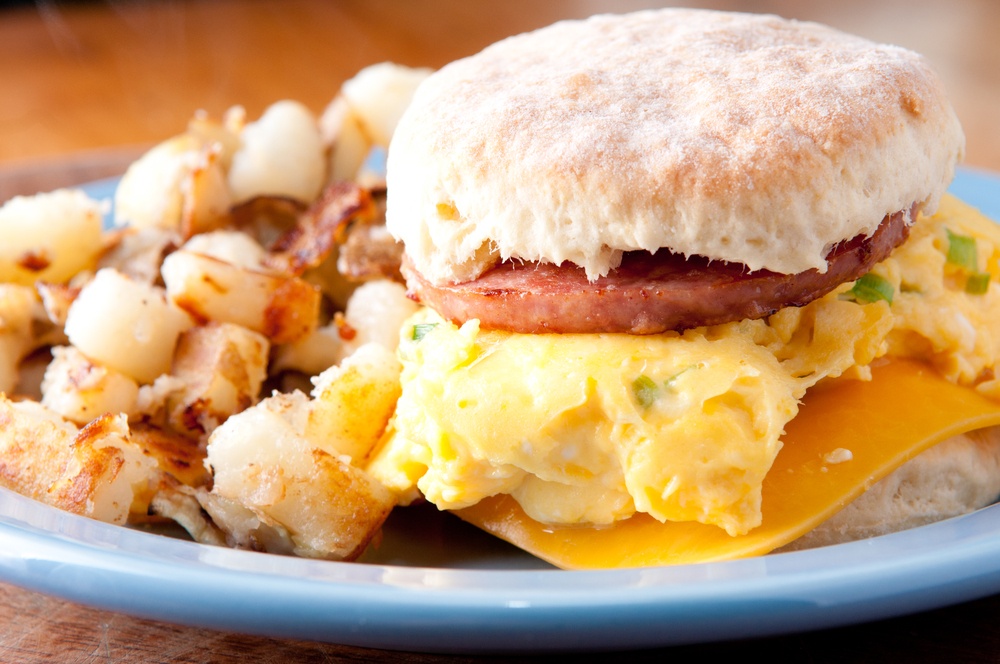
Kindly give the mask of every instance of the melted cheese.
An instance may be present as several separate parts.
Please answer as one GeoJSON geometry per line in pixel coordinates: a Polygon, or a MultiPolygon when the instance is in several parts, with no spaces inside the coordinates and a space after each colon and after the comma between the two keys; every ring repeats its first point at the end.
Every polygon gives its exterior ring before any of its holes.
{"type": "Polygon", "coordinates": [[[513,499],[505,495],[491,498],[456,513],[462,518],[558,566],[568,569],[626,567],[707,562],[764,554],[791,541],[817,526],[904,462],[942,440],[967,431],[1000,424],[1000,404],[968,388],[959,387],[941,378],[930,368],[908,361],[898,361],[875,368],[871,382],[845,381],[808,393],[797,417],[788,425],[783,447],[763,485],[763,523],[743,536],[733,537],[718,528],[690,522],[662,524],[641,514],[606,528],[551,527],[528,518],[513,499]],[[851,460],[832,464],[828,457],[839,449],[851,450],[851,460]]]}

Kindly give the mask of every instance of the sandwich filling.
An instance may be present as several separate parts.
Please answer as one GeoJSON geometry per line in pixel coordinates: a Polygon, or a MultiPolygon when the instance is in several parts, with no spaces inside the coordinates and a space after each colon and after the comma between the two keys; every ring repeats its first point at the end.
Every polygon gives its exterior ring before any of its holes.
{"type": "Polygon", "coordinates": [[[748,532],[761,523],[761,486],[782,446],[781,433],[796,414],[807,389],[830,380],[867,380],[874,361],[911,358],[930,363],[945,377],[1000,401],[1000,381],[993,376],[1000,349],[999,228],[973,209],[948,196],[935,216],[917,218],[908,240],[862,278],[844,284],[806,306],[784,308],[769,317],[646,336],[619,334],[525,334],[481,330],[475,319],[457,327],[426,308],[403,328],[400,355],[403,362],[402,391],[389,437],[368,466],[369,471],[404,497],[422,495],[443,509],[465,508],[495,494],[508,494],[537,522],[562,525],[609,524],[642,512],[659,521],[692,521],[719,526],[732,536],[748,532]]]}

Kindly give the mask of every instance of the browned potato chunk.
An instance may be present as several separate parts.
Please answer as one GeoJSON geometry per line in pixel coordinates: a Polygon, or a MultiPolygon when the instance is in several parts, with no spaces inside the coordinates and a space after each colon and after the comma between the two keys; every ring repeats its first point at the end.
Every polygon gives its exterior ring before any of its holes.
{"type": "Polygon", "coordinates": [[[94,363],[74,347],[60,346],[52,349],[53,357],[46,370],[42,383],[42,405],[65,418],[81,425],[86,423],[105,413],[117,414],[122,413],[131,414],[135,408],[139,387],[135,380],[113,369],[94,363]]]}
{"type": "Polygon", "coordinates": [[[232,200],[220,155],[222,148],[220,144],[203,142],[201,137],[191,134],[182,134],[157,145],[130,166],[118,185],[115,200],[116,223],[141,228],[162,228],[181,232],[185,237],[219,227],[225,223],[232,200]]]}
{"type": "Polygon", "coordinates": [[[131,439],[145,454],[154,459],[160,470],[184,485],[193,487],[208,486],[211,482],[211,475],[204,463],[206,456],[204,447],[195,440],[178,433],[139,423],[131,427],[131,439]]]}
{"type": "Polygon", "coordinates": [[[44,282],[38,282],[35,287],[40,298],[47,317],[52,324],[64,329],[70,308],[80,291],[80,287],[72,286],[68,284],[55,284],[44,282]]]}
{"type": "Polygon", "coordinates": [[[307,400],[300,392],[292,395],[276,395],[233,417],[213,432],[208,444],[208,460],[214,472],[213,495],[232,501],[257,518],[240,520],[244,523],[261,523],[288,533],[293,553],[308,557],[349,560],[359,555],[378,530],[394,504],[393,495],[363,470],[350,465],[348,458],[331,455],[303,435],[307,413],[307,400]]]}
{"type": "Polygon", "coordinates": [[[312,440],[319,442],[328,453],[346,455],[359,464],[364,461],[383,433],[401,392],[400,380],[401,365],[393,352],[376,343],[370,343],[360,348],[339,366],[328,369],[314,379],[313,400],[310,404],[309,419],[306,435],[312,440]]]}
{"type": "Polygon", "coordinates": [[[176,231],[156,227],[138,228],[129,228],[121,229],[110,235],[113,241],[98,263],[99,268],[110,267],[132,279],[150,284],[156,283],[159,278],[160,266],[164,257],[182,242],[180,236],[176,231]]]}
{"type": "Polygon", "coordinates": [[[31,285],[37,280],[64,282],[81,270],[92,268],[101,250],[102,209],[100,204],[88,198],[81,190],[59,190],[54,192],[27,197],[15,197],[0,207],[0,281],[31,285]]]}
{"type": "MultiPolygon", "coordinates": [[[[80,430],[35,402],[15,403],[0,395],[0,457],[5,461],[0,467],[0,484],[21,494],[62,509],[104,521],[119,524],[125,523],[136,497],[144,496],[146,487],[154,477],[154,465],[129,439],[128,428],[124,416],[104,415],[80,430]]],[[[140,499],[134,508],[145,513],[146,506],[140,499]]]]}
{"type": "Polygon", "coordinates": [[[316,328],[320,303],[320,290],[298,278],[281,276],[241,267],[207,256],[183,250],[172,253],[163,263],[162,274],[168,294],[173,302],[200,320],[226,322],[237,324],[265,335],[274,343],[287,343],[305,337],[316,328]]]}
{"type": "Polygon", "coordinates": [[[184,389],[168,398],[167,407],[170,426],[178,431],[197,438],[210,433],[230,416],[256,403],[267,372],[268,355],[270,346],[265,336],[237,325],[226,323],[211,323],[185,331],[179,339],[170,374],[184,382],[184,389]]]}
{"type": "Polygon", "coordinates": [[[252,237],[246,233],[234,230],[218,230],[197,235],[189,239],[181,248],[186,251],[218,259],[233,265],[251,269],[261,269],[266,253],[263,247],[252,237]]]}
{"type": "Polygon", "coordinates": [[[34,290],[29,287],[12,284],[0,284],[0,392],[8,393],[14,391],[19,379],[19,362],[34,348],[33,323],[40,313],[44,316],[34,290]]]}

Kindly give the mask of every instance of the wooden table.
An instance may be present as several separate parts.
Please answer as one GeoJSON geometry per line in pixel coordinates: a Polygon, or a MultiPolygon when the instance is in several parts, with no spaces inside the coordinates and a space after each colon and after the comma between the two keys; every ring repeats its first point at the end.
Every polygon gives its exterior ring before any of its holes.
{"type": "MultiPolygon", "coordinates": [[[[397,2],[387,0],[263,2],[259,1],[165,2],[151,3],[37,3],[0,11],[0,198],[116,174],[145,147],[182,130],[191,113],[200,107],[217,114],[233,104],[243,104],[252,118],[277,98],[297,98],[319,112],[342,83],[364,65],[389,60],[411,65],[438,66],[479,49],[496,39],[565,18],[667,3],[557,0],[478,3],[456,0],[397,2]]],[[[476,658],[381,652],[343,646],[272,639],[168,625],[92,609],[0,583],[0,661],[216,662],[243,661],[480,661],[476,658]]],[[[820,21],[869,37],[913,48],[927,55],[943,77],[968,135],[967,164],[1000,171],[1000,4],[992,0],[908,1],[845,0],[802,7],[797,1],[689,2],[689,5],[773,13],[820,21]]],[[[877,623],[784,637],[628,654],[631,662],[660,661],[667,656],[759,656],[820,662],[850,660],[968,661],[997,659],[1000,648],[1000,595],[952,607],[877,623]]]]}

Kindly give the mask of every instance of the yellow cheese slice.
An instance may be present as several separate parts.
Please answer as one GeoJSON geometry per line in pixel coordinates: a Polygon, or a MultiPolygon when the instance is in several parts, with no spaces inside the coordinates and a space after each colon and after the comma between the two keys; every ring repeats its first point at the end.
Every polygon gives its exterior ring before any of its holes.
{"type": "Polygon", "coordinates": [[[557,566],[569,569],[633,567],[718,561],[765,554],[810,531],[906,461],[935,444],[954,435],[1000,423],[1000,404],[970,389],[947,382],[928,367],[909,361],[896,361],[873,368],[872,382],[843,381],[809,391],[796,418],[785,428],[784,445],[763,484],[763,524],[743,536],[731,537],[718,527],[691,522],[660,522],[641,514],[607,528],[552,527],[530,520],[510,496],[495,496],[456,513],[461,518],[557,566]],[[836,450],[850,450],[851,460],[835,462],[844,454],[836,450]]]}

